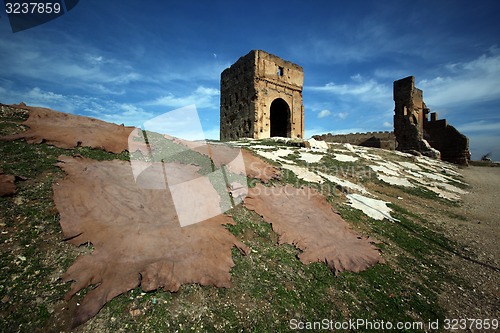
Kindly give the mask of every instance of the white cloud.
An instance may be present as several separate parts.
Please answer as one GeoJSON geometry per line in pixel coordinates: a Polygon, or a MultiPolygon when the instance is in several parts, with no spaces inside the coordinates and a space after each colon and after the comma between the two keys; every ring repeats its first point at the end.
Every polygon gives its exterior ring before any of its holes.
{"type": "Polygon", "coordinates": [[[350,115],[349,114],[348,112],[339,112],[335,114],[335,116],[342,120],[348,119],[346,118],[350,115]]]}
{"type": "Polygon", "coordinates": [[[140,127],[143,122],[154,117],[154,113],[143,111],[142,112],[130,113],[129,111],[121,112],[122,106],[111,103],[109,106],[110,108],[106,114],[101,112],[93,116],[102,120],[118,124],[124,124],[127,126],[131,126],[140,127]]]}
{"type": "Polygon", "coordinates": [[[350,102],[354,104],[360,101],[371,103],[383,104],[387,104],[387,101],[392,102],[392,88],[378,82],[371,78],[365,78],[358,74],[351,77],[352,82],[341,84],[330,82],[322,86],[313,86],[305,87],[305,90],[309,90],[315,92],[321,92],[333,95],[340,99],[350,102]]]}
{"type": "Polygon", "coordinates": [[[353,81],[358,82],[362,82],[363,80],[363,76],[362,78],[361,74],[357,73],[358,74],[353,75],[350,77],[353,81]]]}
{"type": "Polygon", "coordinates": [[[139,114],[144,113],[144,111],[143,109],[138,107],[131,104],[123,103],[125,104],[121,104],[120,107],[125,112],[122,114],[127,115],[135,115],[139,114]]]}
{"type": "Polygon", "coordinates": [[[8,36],[0,40],[0,47],[2,54],[0,65],[5,76],[17,77],[27,80],[34,80],[59,84],[63,82],[66,87],[78,88],[89,91],[108,92],[116,93],[117,86],[123,86],[133,82],[146,79],[124,60],[113,59],[102,56],[100,51],[89,45],[82,44],[63,34],[51,36],[63,43],[64,47],[54,49],[54,45],[50,39],[34,39],[34,37],[25,36],[21,39],[8,36]]]}
{"type": "Polygon", "coordinates": [[[66,98],[63,95],[52,92],[44,91],[39,88],[40,87],[36,87],[28,91],[25,95],[26,99],[33,101],[38,105],[43,106],[60,103],[66,98]]]}
{"type": "Polygon", "coordinates": [[[193,104],[198,108],[219,108],[219,91],[218,89],[203,87],[205,86],[200,86],[190,94],[186,96],[177,96],[171,93],[164,96],[160,97],[149,103],[149,104],[159,106],[164,106],[173,108],[177,108],[193,104]]]}
{"type": "Polygon", "coordinates": [[[434,106],[471,104],[475,102],[488,101],[495,100],[500,98],[500,86],[499,82],[500,72],[500,52],[496,49],[492,49],[489,54],[484,54],[470,62],[456,63],[445,65],[445,73],[429,79],[424,79],[417,83],[417,86],[424,91],[424,98],[426,102],[431,108],[434,106]]]}
{"type": "Polygon", "coordinates": [[[319,119],[327,117],[331,115],[332,113],[328,110],[324,109],[319,112],[317,116],[319,119]]]}
{"type": "Polygon", "coordinates": [[[373,92],[380,89],[377,89],[377,84],[374,80],[370,80],[366,82],[362,82],[354,84],[336,84],[333,82],[327,83],[326,85],[317,87],[310,87],[311,90],[328,92],[339,95],[361,95],[365,94],[369,92],[373,92]]]}
{"type": "Polygon", "coordinates": [[[387,121],[386,120],[383,124],[383,127],[389,128],[393,127],[393,124],[387,121]]]}
{"type": "Polygon", "coordinates": [[[477,121],[457,126],[454,126],[461,132],[484,132],[491,131],[495,132],[500,133],[500,122],[493,122],[482,120],[481,121],[477,121]]]}
{"type": "Polygon", "coordinates": [[[387,119],[386,117],[385,110],[393,109],[392,92],[392,87],[390,88],[384,84],[378,82],[372,78],[367,78],[355,73],[347,83],[339,84],[331,82],[321,86],[310,86],[305,89],[307,94],[315,97],[315,100],[327,100],[330,104],[323,104],[314,101],[313,104],[322,105],[322,109],[337,110],[331,114],[337,120],[347,121],[348,117],[351,121],[342,124],[343,126],[350,127],[357,127],[360,125],[366,128],[380,129],[381,122],[387,119]]]}
{"type": "MultiPolygon", "coordinates": [[[[38,87],[31,88],[33,89],[21,91],[9,89],[0,90],[0,100],[4,103],[16,104],[22,102],[26,103],[27,105],[44,107],[53,109],[59,111],[70,113],[74,113],[83,102],[83,99],[75,96],[66,96],[61,94],[43,90],[38,87]]],[[[90,103],[90,98],[87,102],[90,103]]]]}
{"type": "Polygon", "coordinates": [[[154,113],[145,110],[141,107],[132,103],[120,103],[112,100],[76,95],[65,95],[52,92],[36,87],[27,91],[20,91],[4,89],[0,89],[0,100],[3,103],[14,104],[25,101],[26,105],[44,107],[58,111],[94,117],[105,121],[133,126],[139,126],[145,121],[154,117],[154,113]]]}

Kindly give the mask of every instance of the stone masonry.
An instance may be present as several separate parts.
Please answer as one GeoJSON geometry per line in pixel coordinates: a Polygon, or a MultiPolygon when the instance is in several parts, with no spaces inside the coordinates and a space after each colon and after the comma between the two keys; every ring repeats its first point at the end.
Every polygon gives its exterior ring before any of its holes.
{"type": "Polygon", "coordinates": [[[220,128],[220,140],[233,140],[241,138],[249,138],[262,139],[276,136],[294,138],[304,138],[304,110],[302,101],[303,75],[302,67],[261,50],[253,50],[241,58],[230,67],[224,70],[221,75],[220,128]]]}
{"type": "Polygon", "coordinates": [[[469,139],[455,128],[447,123],[446,119],[438,120],[437,117],[437,113],[431,113],[431,120],[424,119],[424,137],[432,147],[440,151],[442,160],[457,164],[468,165],[470,158],[469,143],[469,139]]]}
{"type": "Polygon", "coordinates": [[[428,155],[432,155],[432,151],[428,142],[424,140],[423,129],[424,118],[426,118],[429,110],[423,101],[423,92],[414,86],[414,77],[410,76],[403,79],[395,81],[393,95],[395,103],[394,130],[397,142],[397,149],[401,151],[416,151],[428,155]]]}
{"type": "Polygon", "coordinates": [[[386,131],[387,132],[371,132],[361,133],[339,134],[334,134],[336,135],[330,133],[321,135],[317,135],[313,136],[314,139],[328,142],[339,143],[347,143],[355,145],[363,146],[367,147],[380,148],[388,150],[395,150],[396,144],[394,133],[386,131]]]}
{"type": "Polygon", "coordinates": [[[412,75],[394,82],[394,90],[393,94],[395,103],[394,128],[397,144],[397,149],[401,151],[411,152],[415,151],[431,157],[439,157],[443,160],[458,164],[467,164],[470,157],[468,138],[459,132],[452,126],[448,125],[447,120],[437,120],[437,114],[432,112],[430,122],[427,115],[431,112],[423,100],[423,91],[415,87],[415,80],[412,75]]]}

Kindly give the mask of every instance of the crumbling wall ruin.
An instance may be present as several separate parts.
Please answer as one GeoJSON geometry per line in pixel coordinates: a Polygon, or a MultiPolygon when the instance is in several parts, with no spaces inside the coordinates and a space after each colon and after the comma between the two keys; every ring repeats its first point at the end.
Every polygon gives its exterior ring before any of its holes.
{"type": "Polygon", "coordinates": [[[395,103],[394,128],[397,144],[397,149],[401,151],[412,152],[418,152],[431,157],[440,158],[446,161],[458,164],[467,164],[470,157],[468,138],[459,132],[453,127],[447,124],[446,120],[437,121],[437,113],[431,114],[431,121],[428,120],[428,115],[430,111],[423,100],[423,91],[415,87],[415,80],[413,75],[399,80],[394,81],[394,90],[393,95],[395,103]]]}
{"type": "Polygon", "coordinates": [[[364,133],[344,134],[338,134],[334,135],[330,133],[321,135],[317,135],[313,136],[314,139],[328,142],[341,143],[348,143],[350,144],[368,147],[380,148],[388,150],[395,150],[396,146],[396,142],[395,137],[393,132],[384,131],[386,132],[368,132],[364,133]]]}
{"type": "Polygon", "coordinates": [[[440,151],[442,160],[457,164],[466,165],[470,159],[469,142],[468,138],[457,130],[457,129],[447,123],[446,119],[438,120],[436,113],[431,113],[431,120],[424,119],[424,137],[432,147],[440,151]]]}
{"type": "Polygon", "coordinates": [[[261,50],[253,50],[221,73],[220,130],[220,140],[233,140],[246,137],[259,139],[277,136],[296,138],[304,138],[304,111],[302,101],[303,73],[302,67],[261,50]]]}
{"type": "Polygon", "coordinates": [[[424,140],[423,133],[423,119],[426,117],[429,110],[423,101],[423,92],[414,86],[414,77],[410,76],[394,82],[393,98],[395,102],[394,131],[397,142],[397,149],[401,151],[415,151],[423,153],[427,155],[433,155],[428,142],[424,140]]]}

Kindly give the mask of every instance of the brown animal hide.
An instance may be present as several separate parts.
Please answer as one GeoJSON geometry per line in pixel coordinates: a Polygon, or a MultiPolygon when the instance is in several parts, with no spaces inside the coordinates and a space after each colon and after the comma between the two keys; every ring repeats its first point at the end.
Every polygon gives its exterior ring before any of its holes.
{"type": "MultiPolygon", "coordinates": [[[[155,190],[149,183],[156,181],[156,172],[145,172],[135,181],[129,162],[115,160],[100,162],[79,157],[61,157],[59,165],[68,175],[58,184],[54,184],[54,200],[61,217],[60,222],[64,235],[71,244],[80,245],[90,241],[95,248],[91,254],[80,256],[63,276],[63,281],[75,281],[65,298],[70,299],[77,291],[92,285],[97,286],[88,292],[78,309],[74,321],[75,326],[86,321],[97,313],[104,304],[116,296],[140,285],[145,292],[159,288],[170,291],[177,291],[181,284],[194,283],[224,287],[230,287],[230,268],[234,266],[231,254],[232,247],[236,246],[246,254],[249,249],[224,228],[223,224],[234,224],[233,218],[221,214],[198,223],[181,228],[170,190],[159,185],[155,190]]],[[[171,177],[181,182],[192,177],[197,168],[191,165],[180,166],[173,164],[171,177]]],[[[218,195],[214,192],[206,195],[218,195]]]]}
{"type": "Polygon", "coordinates": [[[7,196],[14,194],[16,193],[15,177],[14,175],[4,174],[2,169],[0,169],[0,197],[7,196]]]}
{"type": "Polygon", "coordinates": [[[18,106],[20,108],[29,110],[29,117],[23,124],[29,127],[29,131],[13,135],[2,137],[1,140],[8,140],[25,139],[30,143],[40,143],[44,141],[52,145],[62,148],[72,148],[80,145],[98,148],[115,153],[119,153],[128,149],[128,137],[134,128],[105,122],[97,119],[69,114],[55,111],[45,108],[25,106],[18,106]]]}
{"type": "Polygon", "coordinates": [[[271,187],[266,187],[258,183],[254,188],[249,189],[248,195],[244,202],[245,207],[255,211],[271,224],[273,229],[279,236],[279,244],[289,243],[303,251],[298,257],[305,265],[314,262],[326,262],[333,272],[340,272],[346,270],[356,272],[361,271],[383,261],[376,247],[371,244],[369,240],[361,237],[351,229],[347,222],[342,219],[340,215],[333,211],[331,206],[322,195],[312,188],[306,187],[298,189],[290,185],[271,187]]]}
{"type": "Polygon", "coordinates": [[[166,136],[167,138],[171,138],[177,143],[182,144],[187,147],[204,155],[209,156],[217,167],[221,167],[222,165],[226,165],[231,173],[246,175],[249,177],[261,180],[265,183],[272,179],[281,179],[281,174],[279,169],[273,166],[254,155],[249,151],[243,148],[239,148],[231,147],[225,144],[218,144],[194,142],[179,139],[166,136]],[[231,163],[238,155],[241,152],[243,158],[244,164],[231,163]]]}
{"type": "Polygon", "coordinates": [[[256,156],[251,152],[241,148],[245,164],[245,168],[247,176],[258,179],[266,183],[270,180],[275,179],[281,179],[281,173],[279,169],[273,166],[256,156]]]}

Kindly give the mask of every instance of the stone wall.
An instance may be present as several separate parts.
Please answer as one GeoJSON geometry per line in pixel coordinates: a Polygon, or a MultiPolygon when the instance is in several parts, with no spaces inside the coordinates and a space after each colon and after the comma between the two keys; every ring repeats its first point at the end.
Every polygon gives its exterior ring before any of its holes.
{"type": "Polygon", "coordinates": [[[427,120],[430,112],[423,100],[423,91],[415,87],[415,80],[413,76],[408,77],[394,82],[394,98],[395,104],[394,127],[398,150],[410,152],[416,151],[425,155],[435,157],[439,157],[443,160],[458,164],[467,164],[470,157],[469,142],[467,137],[448,124],[446,120],[438,120],[437,113],[431,113],[431,121],[427,120]]]}
{"type": "Polygon", "coordinates": [[[386,131],[387,132],[369,132],[365,133],[345,134],[340,134],[334,135],[330,133],[326,134],[313,136],[314,139],[318,140],[322,140],[327,142],[342,143],[348,143],[361,146],[370,147],[381,148],[389,150],[395,150],[396,146],[396,142],[394,133],[386,131]]]}
{"type": "Polygon", "coordinates": [[[250,53],[242,57],[236,63],[222,72],[221,77],[220,121],[220,140],[232,140],[244,137],[253,137],[254,127],[254,123],[253,119],[257,94],[254,83],[255,63],[253,54],[250,53]]]}
{"type": "Polygon", "coordinates": [[[220,140],[232,140],[245,137],[260,139],[275,136],[281,136],[295,138],[303,138],[304,132],[304,111],[302,101],[303,71],[300,66],[260,50],[252,50],[227,69],[222,72],[221,79],[220,126],[220,140]]]}
{"type": "Polygon", "coordinates": [[[448,124],[446,120],[437,120],[437,115],[434,113],[433,120],[424,122],[424,136],[432,147],[440,151],[442,160],[457,164],[466,165],[470,159],[469,142],[468,138],[457,130],[456,128],[448,124]]]}

